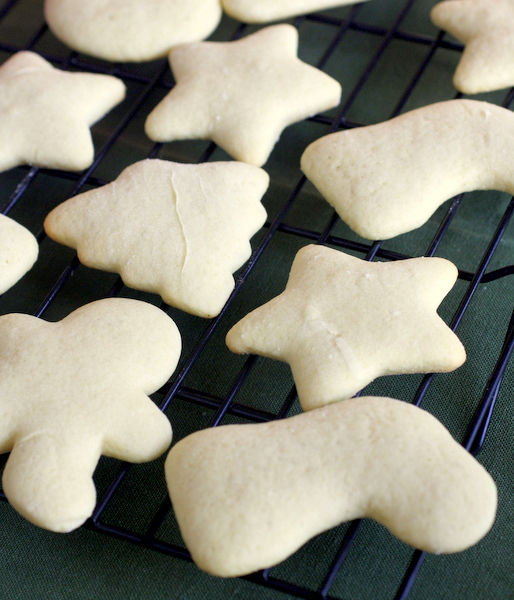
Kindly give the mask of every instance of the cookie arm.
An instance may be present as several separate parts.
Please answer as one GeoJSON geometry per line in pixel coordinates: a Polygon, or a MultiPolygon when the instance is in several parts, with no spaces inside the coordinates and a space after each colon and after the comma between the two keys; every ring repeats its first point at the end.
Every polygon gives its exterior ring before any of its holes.
{"type": "Polygon", "coordinates": [[[102,454],[135,463],[150,461],[161,455],[170,446],[172,435],[172,430],[169,420],[149,398],[142,391],[134,391],[123,394],[123,405],[118,413],[113,414],[109,424],[104,427],[104,436],[102,454]]]}

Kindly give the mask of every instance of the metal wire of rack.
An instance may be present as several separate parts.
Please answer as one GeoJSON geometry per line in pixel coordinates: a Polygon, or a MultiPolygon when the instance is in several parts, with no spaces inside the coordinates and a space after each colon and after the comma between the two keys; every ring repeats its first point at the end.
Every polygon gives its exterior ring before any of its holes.
{"type": "MultiPolygon", "coordinates": [[[[276,148],[281,158],[268,166],[279,181],[267,206],[271,218],[254,240],[252,257],[237,274],[235,289],[220,315],[210,321],[202,321],[161,305],[177,322],[187,341],[178,372],[154,397],[164,412],[173,413],[172,423],[181,436],[197,428],[231,422],[262,422],[286,417],[298,410],[295,389],[288,375],[265,359],[254,357],[233,357],[225,375],[218,374],[225,366],[214,367],[211,355],[218,353],[224,333],[237,318],[282,288],[294,250],[306,243],[326,244],[371,260],[399,260],[415,255],[452,255],[454,227],[468,194],[455,197],[441,208],[423,234],[413,233],[405,244],[364,241],[352,234],[311,188],[297,166],[285,180],[280,176],[283,154],[293,154],[286,132],[276,148]],[[263,389],[281,392],[276,402],[248,402],[249,392],[262,383],[263,389]],[[299,214],[313,203],[323,208],[314,228],[299,214]],[[275,281],[265,280],[269,261],[283,263],[282,275],[275,281]],[[276,376],[282,378],[279,386],[269,382],[276,376]],[[209,382],[219,376],[224,384],[209,382]]],[[[37,11],[25,0],[8,0],[0,9],[0,58],[7,58],[16,51],[33,49],[59,68],[117,75],[128,85],[128,99],[93,129],[97,151],[93,165],[79,174],[25,166],[0,175],[1,211],[27,223],[37,234],[44,265],[0,300],[0,312],[18,311],[53,318],[68,310],[69,304],[83,304],[90,298],[130,294],[158,304],[157,298],[127,290],[118,277],[97,274],[92,292],[87,278],[91,276],[74,254],[57,247],[45,237],[41,222],[49,208],[78,193],[111,181],[122,164],[154,156],[195,163],[226,156],[212,143],[154,144],[129,131],[141,128],[141,119],[174,84],[165,59],[145,65],[112,64],[68,51],[54,39],[37,11]],[[28,11],[33,18],[24,20],[23,34],[9,23],[16,22],[28,11]],[[36,206],[46,189],[55,195],[36,206]],[[20,299],[25,292],[29,297],[28,303],[20,299]]],[[[335,111],[313,117],[296,127],[295,136],[303,126],[311,140],[339,129],[358,127],[396,116],[407,109],[433,100],[422,83],[443,52],[445,59],[455,63],[463,47],[440,31],[412,32],[407,24],[414,12],[428,16],[429,0],[401,0],[386,7],[377,0],[364,4],[302,16],[292,21],[300,33],[300,56],[304,47],[315,48],[316,67],[338,73],[337,61],[349,36],[369,49],[358,56],[351,87],[342,81],[345,91],[342,103],[335,111]],[[358,108],[360,99],[377,91],[365,92],[374,77],[381,82],[380,70],[403,53],[393,50],[397,43],[409,46],[409,75],[395,85],[394,99],[381,103],[378,115],[358,108]],[[384,12],[375,20],[373,2],[384,12]],[[419,89],[426,90],[421,98],[415,97],[419,89]]],[[[98,505],[85,527],[188,561],[191,557],[177,536],[170,502],[161,483],[148,507],[121,523],[113,508],[124,505],[127,481],[138,467],[106,461],[100,468],[98,505]]],[[[476,303],[479,289],[498,280],[510,282],[514,268],[497,249],[512,237],[508,228],[514,211],[514,200],[501,197],[493,225],[486,225],[487,241],[465,264],[477,263],[459,270],[459,287],[443,313],[453,330],[458,330],[476,303]]],[[[350,597],[344,585],[345,569],[349,569],[361,531],[362,521],[342,526],[319,551],[323,568],[315,582],[290,580],[278,567],[247,576],[255,584],[279,590],[292,597],[334,600],[350,597]]],[[[473,387],[476,398],[457,427],[463,445],[476,455],[481,451],[514,345],[514,319],[509,313],[495,331],[486,379],[473,387]]],[[[395,566],[392,598],[405,599],[411,592],[425,560],[425,553],[411,550],[408,559],[403,551],[401,577],[395,566]]],[[[441,388],[441,377],[450,382],[441,389],[455,388],[460,379],[429,375],[407,378],[409,391],[398,385],[406,400],[419,405],[441,388]]],[[[243,36],[253,28],[226,18],[214,39],[229,40],[243,36]]],[[[514,93],[511,89],[490,99],[509,109],[514,93]]],[[[433,93],[447,99],[449,87],[433,93]]]]}

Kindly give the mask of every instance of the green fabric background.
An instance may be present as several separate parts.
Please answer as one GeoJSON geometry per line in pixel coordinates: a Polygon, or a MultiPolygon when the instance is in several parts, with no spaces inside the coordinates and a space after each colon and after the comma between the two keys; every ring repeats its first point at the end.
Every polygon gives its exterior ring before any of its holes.
{"type": "MultiPolygon", "coordinates": [[[[21,518],[6,502],[0,504],[0,599],[171,599],[175,600],[232,599],[284,599],[289,596],[242,579],[224,580],[206,575],[189,563],[83,528],[63,536],[38,529],[21,518]]],[[[455,556],[427,556],[410,597],[414,600],[514,599],[514,499],[512,369],[507,370],[484,449],[479,457],[499,485],[499,508],[496,522],[490,534],[476,546],[455,556]]],[[[481,286],[457,331],[469,353],[467,363],[454,373],[436,376],[421,406],[436,415],[461,442],[500,350],[512,309],[514,278],[510,276],[481,286]]],[[[221,398],[227,395],[246,357],[232,355],[224,346],[224,334],[241,316],[283,290],[295,252],[309,240],[280,232],[275,235],[183,385],[221,398]]],[[[365,520],[330,593],[341,600],[371,600],[394,597],[413,550],[396,540],[381,525],[365,520]]],[[[346,115],[353,123],[370,124],[390,118],[408,85],[427,54],[429,46],[394,38],[372,71],[346,115]]],[[[461,270],[475,271],[510,198],[497,192],[467,193],[437,253],[455,262],[461,270]]],[[[325,65],[325,71],[342,81],[344,104],[383,40],[379,32],[391,26],[403,5],[403,0],[371,0],[362,6],[356,21],[377,27],[377,36],[351,28],[325,65]]],[[[134,466],[106,510],[102,521],[142,533],[166,495],[161,459],[150,464],[134,466]]],[[[263,201],[271,221],[275,218],[300,177],[299,160],[305,146],[328,131],[322,123],[304,122],[286,128],[265,168],[271,176],[271,186],[263,201]]],[[[0,312],[35,312],[75,253],[43,238],[38,264],[11,290],[0,298],[0,312]]],[[[310,589],[318,589],[348,526],[342,525],[311,540],[293,556],[271,570],[271,575],[310,589]]],[[[125,167],[146,157],[154,145],[143,135],[144,118],[166,91],[160,87],[153,91],[92,175],[109,181],[125,167]]],[[[260,358],[235,399],[238,403],[273,412],[277,412],[293,385],[287,365],[260,358]]],[[[41,171],[9,215],[37,234],[47,213],[69,195],[75,183],[41,171]]],[[[43,318],[55,321],[85,303],[108,294],[117,276],[81,267],[58,294],[43,318]]],[[[407,101],[404,110],[455,97],[451,79],[460,53],[439,48],[407,101]]],[[[18,48],[26,47],[43,22],[42,0],[20,0],[0,23],[0,43],[18,48]]],[[[305,184],[285,219],[286,224],[322,232],[333,212],[309,183],[305,184]]],[[[175,440],[211,423],[215,411],[175,398],[167,411],[174,428],[175,440]]],[[[299,57],[313,65],[319,60],[337,30],[330,25],[305,20],[299,25],[300,39],[299,57]]],[[[444,204],[422,228],[384,243],[382,249],[418,256],[425,253],[449,203],[444,204]]],[[[411,400],[422,376],[385,377],[370,385],[365,392],[411,400]]],[[[126,101],[93,127],[95,147],[100,148],[144,87],[131,82],[126,101]]],[[[427,16],[435,0],[415,0],[399,29],[432,37],[437,33],[427,16]]],[[[182,366],[207,327],[207,322],[170,308],[183,336],[182,366]]],[[[203,142],[165,143],[160,158],[194,163],[209,143],[203,142]]],[[[514,230],[510,225],[487,271],[513,264],[514,230]]],[[[4,207],[28,169],[19,168],[0,175],[0,205],[4,207]]],[[[94,476],[100,498],[119,468],[118,461],[102,458],[94,476]]],[[[47,31],[34,45],[34,50],[55,57],[68,57],[68,50],[47,31]]],[[[449,322],[469,284],[461,279],[441,306],[441,315],[449,322]]],[[[182,545],[172,513],[158,531],[158,539],[182,545]]],[[[226,41],[237,25],[226,17],[211,39],[226,41]]],[[[149,75],[164,63],[125,66],[132,72],[149,75]]],[[[158,304],[158,297],[123,288],[121,294],[158,304]]],[[[332,234],[364,243],[339,221],[332,234]]],[[[500,105],[508,94],[506,90],[479,96],[500,105]]],[[[348,7],[323,12],[336,18],[350,13],[348,7]]],[[[211,160],[226,160],[228,155],[217,149],[211,160]]],[[[242,422],[229,414],[222,423],[242,422]]],[[[87,62],[104,66],[103,62],[81,56],[87,62]]],[[[254,247],[261,241],[264,231],[253,238],[254,247]]],[[[1,62],[11,54],[0,51],[1,62]]],[[[290,415],[300,410],[294,403],[290,415]]]]}

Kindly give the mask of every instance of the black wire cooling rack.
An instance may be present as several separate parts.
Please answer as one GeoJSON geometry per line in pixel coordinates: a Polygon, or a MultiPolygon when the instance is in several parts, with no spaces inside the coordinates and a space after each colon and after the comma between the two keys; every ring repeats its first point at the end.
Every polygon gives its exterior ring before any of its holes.
{"type": "MultiPolygon", "coordinates": [[[[327,244],[370,260],[397,260],[412,256],[446,256],[459,266],[459,282],[442,306],[441,314],[468,346],[468,365],[453,374],[385,378],[371,385],[366,392],[395,396],[422,406],[436,414],[474,455],[481,450],[514,344],[514,330],[510,304],[513,268],[508,252],[514,238],[509,228],[514,202],[504,194],[486,192],[462,195],[448,201],[425,226],[394,241],[368,243],[357,237],[344,225],[299,172],[299,156],[309,142],[328,133],[382,121],[414,107],[458,96],[451,86],[451,76],[463,46],[430,25],[428,14],[433,2],[426,0],[372,0],[364,4],[324,11],[291,20],[300,33],[299,57],[341,80],[344,90],[342,104],[336,109],[286,129],[265,168],[271,175],[271,188],[263,200],[270,219],[253,240],[253,256],[236,275],[236,287],[220,316],[208,322],[164,306],[180,327],[185,347],[177,373],[153,398],[171,418],[177,440],[195,429],[231,422],[264,422],[299,412],[295,390],[287,368],[266,358],[232,356],[223,345],[224,334],[239,318],[283,289],[294,253],[305,243],[327,244]]],[[[143,158],[158,157],[190,163],[229,158],[213,144],[202,141],[155,145],[143,135],[144,118],[174,84],[165,59],[141,65],[108,63],[69,51],[52,36],[43,21],[41,2],[9,0],[0,9],[0,59],[4,60],[18,50],[34,50],[59,68],[116,75],[128,85],[127,99],[92,129],[96,148],[96,160],[87,171],[77,174],[33,167],[22,167],[0,174],[1,210],[37,233],[41,255],[34,269],[0,300],[0,312],[28,312],[53,321],[91,300],[117,294],[161,304],[157,297],[127,289],[118,277],[82,267],[73,252],[46,239],[41,223],[49,210],[71,196],[113,180],[125,166],[143,158]]],[[[318,599],[375,598],[361,575],[369,563],[390,581],[388,598],[403,599],[409,595],[426,559],[425,554],[396,544],[376,525],[361,521],[347,524],[319,536],[282,565],[247,577],[251,582],[279,590],[293,597],[318,599]]],[[[102,457],[95,478],[99,494],[97,508],[85,527],[185,560],[191,560],[178,533],[161,471],[163,464],[133,466],[102,457]]],[[[225,18],[211,39],[225,41],[242,37],[256,28],[225,18]]],[[[514,95],[512,90],[487,95],[483,98],[509,108],[514,95]]]]}

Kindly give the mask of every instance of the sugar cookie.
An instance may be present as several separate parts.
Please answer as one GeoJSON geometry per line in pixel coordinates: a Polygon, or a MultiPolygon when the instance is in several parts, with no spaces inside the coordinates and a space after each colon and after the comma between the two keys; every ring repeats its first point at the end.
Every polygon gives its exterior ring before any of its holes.
{"type": "Polygon", "coordinates": [[[459,99],[441,102],[416,109],[382,123],[331,134],[317,140],[307,147],[301,159],[301,169],[348,225],[361,236],[368,239],[387,239],[422,226],[443,202],[462,192],[483,189],[494,189],[514,194],[514,173],[511,167],[510,156],[514,147],[514,114],[509,110],[489,103],[472,100],[459,99]]]}
{"type": "Polygon", "coordinates": [[[54,34],[69,47],[84,53],[111,61],[132,61],[136,62],[152,60],[166,55],[172,47],[178,44],[200,40],[209,36],[218,25],[222,13],[219,0],[122,0],[80,0],[45,0],[44,10],[47,23],[54,34]]]}
{"type": "Polygon", "coordinates": [[[147,396],[163,385],[175,369],[180,353],[180,335],[173,321],[162,311],[153,305],[130,299],[110,298],[94,302],[78,309],[59,322],[53,324],[25,314],[10,314],[0,317],[0,452],[11,451],[3,475],[3,488],[10,504],[32,523],[54,531],[65,532],[80,526],[92,513],[96,495],[92,475],[101,454],[135,462],[149,461],[164,452],[171,440],[171,429],[168,419],[147,396]]]}
{"type": "Polygon", "coordinates": [[[15,284],[33,265],[37,259],[39,248],[38,243],[33,234],[24,227],[8,217],[4,215],[0,214],[0,294],[2,294],[15,284]]]}
{"type": "Polygon", "coordinates": [[[179,46],[171,51],[169,59],[177,84],[149,115],[145,125],[146,134],[153,140],[162,142],[183,139],[211,139],[236,159],[258,166],[264,165],[284,128],[313,114],[335,106],[340,102],[341,88],[339,83],[321,71],[297,59],[298,32],[292,25],[283,24],[265,28],[242,39],[231,42],[201,42],[179,46]]]}
{"type": "Polygon", "coordinates": [[[301,249],[295,258],[285,292],[248,314],[229,331],[226,338],[227,345],[233,352],[258,354],[290,363],[302,409],[308,410],[352,396],[378,376],[400,373],[452,371],[465,361],[465,350],[457,337],[437,314],[437,307],[455,283],[458,269],[450,262],[441,258],[416,258],[387,263],[365,261],[339,251],[320,246],[311,245],[301,249]]]}
{"type": "Polygon", "coordinates": [[[169,453],[165,465],[167,484],[181,533],[195,563],[202,569],[214,575],[226,577],[238,576],[273,566],[286,558],[313,536],[342,522],[367,516],[381,523],[401,540],[417,548],[434,553],[454,553],[465,549],[479,541],[491,529],[496,513],[497,495],[495,483],[483,467],[455,441],[440,422],[422,409],[392,398],[364,397],[349,400],[286,419],[262,424],[228,425],[199,431],[178,442],[169,453]]]}
{"type": "Polygon", "coordinates": [[[455,72],[453,81],[456,88],[466,94],[476,94],[514,86],[514,0],[446,0],[433,7],[430,15],[434,24],[449,32],[465,45],[464,52],[455,72]]]}
{"type": "Polygon", "coordinates": [[[148,158],[125,169],[115,182],[72,198],[54,209],[45,220],[45,230],[54,240],[77,249],[79,258],[87,266],[120,273],[125,283],[130,287],[160,294],[166,303],[202,317],[213,317],[220,312],[234,287],[232,273],[248,259],[251,253],[250,238],[265,223],[266,213],[260,201],[269,184],[269,177],[262,169],[242,163],[226,162],[196,164],[182,164],[148,158]]]}
{"type": "Polygon", "coordinates": [[[227,14],[236,19],[249,23],[265,23],[325,9],[349,4],[356,3],[355,0],[221,0],[223,8],[227,14]]]}
{"type": "Polygon", "coordinates": [[[122,81],[112,76],[88,73],[66,72],[55,68],[41,57],[33,52],[21,51],[11,57],[0,68],[0,171],[24,164],[74,171],[86,168],[93,162],[94,150],[89,127],[101,118],[125,97],[125,87],[122,81]]]}

